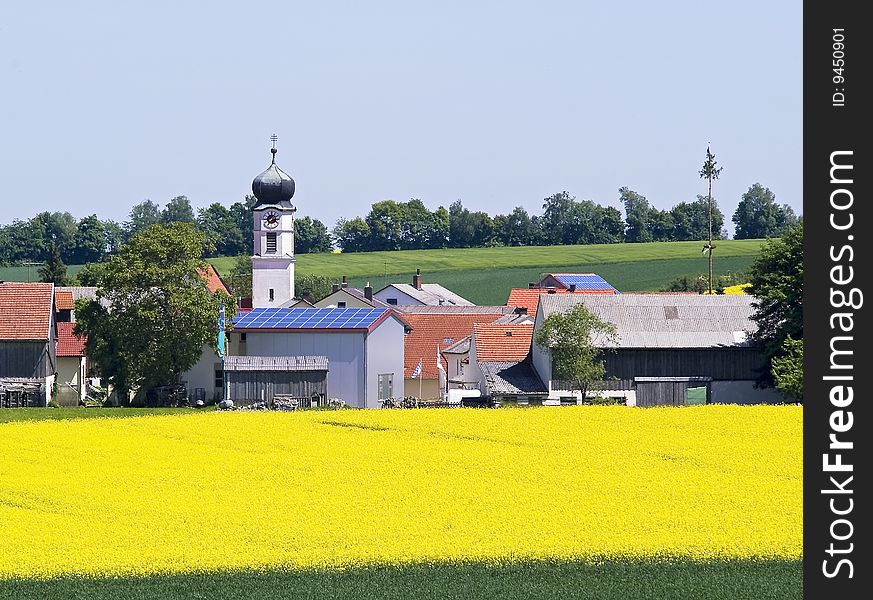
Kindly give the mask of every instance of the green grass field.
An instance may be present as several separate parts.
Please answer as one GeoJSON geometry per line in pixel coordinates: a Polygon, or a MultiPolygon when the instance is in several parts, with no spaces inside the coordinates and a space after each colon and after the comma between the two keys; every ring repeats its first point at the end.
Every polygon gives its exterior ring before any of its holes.
{"type": "Polygon", "coordinates": [[[210,573],[129,578],[93,578],[75,577],[44,580],[0,580],[0,600],[83,599],[94,600],[203,599],[216,600],[343,599],[366,600],[495,599],[506,600],[540,598],[547,599],[634,600],[669,599],[676,600],[780,600],[802,598],[802,561],[722,561],[704,562],[654,561],[585,563],[571,562],[528,561],[504,564],[422,564],[399,567],[376,567],[360,569],[288,572],[283,571],[210,573]]]}
{"type": "MultiPolygon", "coordinates": [[[[0,281],[27,282],[36,282],[40,280],[39,271],[39,266],[0,266],[0,281]]],[[[71,277],[75,276],[84,265],[67,265],[67,274],[71,277]]]]}

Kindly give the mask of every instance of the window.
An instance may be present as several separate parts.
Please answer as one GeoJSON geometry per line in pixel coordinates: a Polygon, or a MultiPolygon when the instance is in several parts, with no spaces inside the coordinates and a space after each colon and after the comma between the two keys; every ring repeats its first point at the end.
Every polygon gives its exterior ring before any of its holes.
{"type": "Polygon", "coordinates": [[[223,389],[224,383],[223,370],[220,365],[215,366],[214,379],[214,387],[219,390],[223,389]]]}
{"type": "Polygon", "coordinates": [[[388,298],[386,301],[387,304],[392,305],[396,305],[399,303],[398,302],[397,298],[388,298]]]}
{"type": "Polygon", "coordinates": [[[277,234],[274,232],[268,232],[266,235],[266,253],[277,253],[277,234]]]}
{"type": "Polygon", "coordinates": [[[274,290],[275,289],[271,288],[269,290],[269,300],[270,302],[274,301],[274,290]]]}
{"type": "Polygon", "coordinates": [[[459,359],[458,358],[457,365],[457,371],[459,375],[463,375],[464,373],[464,366],[463,362],[459,359]]]}
{"type": "Polygon", "coordinates": [[[339,308],[345,308],[346,306],[346,302],[344,301],[338,301],[336,305],[338,309],[339,308]]]}
{"type": "Polygon", "coordinates": [[[240,343],[245,343],[247,340],[247,335],[245,332],[241,332],[243,333],[240,333],[240,343]]]}
{"type": "Polygon", "coordinates": [[[393,372],[388,374],[378,374],[378,400],[384,400],[393,397],[393,372]]]}

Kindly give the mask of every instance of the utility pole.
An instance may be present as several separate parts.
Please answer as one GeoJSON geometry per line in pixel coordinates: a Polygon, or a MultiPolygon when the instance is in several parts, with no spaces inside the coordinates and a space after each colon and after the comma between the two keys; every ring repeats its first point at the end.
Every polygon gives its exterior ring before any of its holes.
{"type": "Polygon", "coordinates": [[[709,144],[706,153],[706,160],[699,174],[701,178],[707,178],[709,187],[708,196],[708,243],[704,247],[703,252],[708,254],[709,275],[708,280],[709,294],[713,295],[713,253],[714,247],[713,243],[712,222],[712,180],[718,178],[722,168],[716,168],[716,164],[715,155],[711,153],[709,144]]]}

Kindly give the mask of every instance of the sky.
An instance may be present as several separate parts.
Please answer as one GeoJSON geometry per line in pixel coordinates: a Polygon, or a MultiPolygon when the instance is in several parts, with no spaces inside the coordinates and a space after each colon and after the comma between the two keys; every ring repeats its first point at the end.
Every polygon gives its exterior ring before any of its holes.
{"type": "Polygon", "coordinates": [[[544,198],[564,189],[576,197],[618,207],[619,187],[628,186],[662,209],[707,193],[706,181],[698,178],[708,143],[723,170],[713,192],[729,223],[743,192],[758,181],[800,214],[802,206],[802,4],[795,2],[381,2],[155,2],[9,2],[0,26],[0,224],[28,218],[44,209],[125,221],[132,206],[146,198],[162,205],[174,196],[186,195],[196,209],[217,201],[228,206],[251,192],[251,180],[269,165],[270,134],[279,136],[277,163],[296,180],[298,216],[318,218],[331,227],[338,218],[365,215],[374,201],[419,198],[432,209],[459,199],[470,209],[504,214],[519,206],[540,215],[544,198]]]}

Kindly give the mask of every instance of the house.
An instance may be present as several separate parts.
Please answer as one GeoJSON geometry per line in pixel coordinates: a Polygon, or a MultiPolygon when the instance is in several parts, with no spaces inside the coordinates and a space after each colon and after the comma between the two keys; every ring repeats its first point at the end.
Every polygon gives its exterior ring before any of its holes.
{"type": "MultiPolygon", "coordinates": [[[[645,406],[707,402],[744,404],[782,401],[776,390],[755,388],[755,382],[768,363],[761,349],[751,341],[750,334],[756,327],[751,318],[754,298],[750,296],[650,294],[595,295],[579,294],[559,294],[540,297],[534,328],[539,328],[548,316],[557,312],[565,312],[580,304],[602,320],[614,324],[617,329],[616,341],[599,341],[605,351],[602,357],[606,370],[606,378],[597,394],[622,398],[630,405],[645,406]]],[[[579,397],[579,392],[570,392],[569,385],[553,378],[550,352],[534,344],[532,354],[534,368],[548,388],[550,399],[579,397]]]]}
{"type": "Polygon", "coordinates": [[[57,323],[57,341],[56,345],[57,367],[57,382],[58,386],[56,398],[57,403],[62,406],[76,406],[85,399],[87,392],[88,363],[85,353],[85,338],[74,334],[75,322],[62,321],[57,323]]]}
{"type": "MultiPolygon", "coordinates": [[[[404,336],[405,324],[390,308],[256,308],[248,312],[239,312],[234,323],[229,356],[270,357],[325,357],[328,366],[326,388],[327,398],[341,398],[349,406],[364,408],[379,408],[384,399],[403,397],[404,336]]],[[[249,376],[253,382],[259,373],[253,369],[249,376]]]]}
{"type": "Polygon", "coordinates": [[[54,285],[49,283],[23,283],[5,282],[0,284],[0,407],[25,405],[30,406],[45,406],[52,397],[57,370],[56,339],[57,333],[54,303],[54,285]]]}
{"type": "Polygon", "coordinates": [[[314,303],[314,306],[321,308],[333,307],[340,308],[355,308],[378,307],[386,308],[390,305],[374,297],[373,290],[369,283],[362,289],[351,287],[348,286],[347,277],[343,275],[341,284],[333,284],[331,293],[324,298],[314,303]]]}
{"type": "Polygon", "coordinates": [[[511,402],[520,404],[543,403],[548,391],[532,367],[530,356],[533,331],[534,327],[532,323],[492,323],[475,325],[469,343],[469,366],[470,378],[475,380],[482,394],[502,403],[511,402]]]}
{"type": "MultiPolygon", "coordinates": [[[[441,307],[424,306],[411,308],[436,309],[436,310],[417,312],[404,312],[403,317],[411,329],[404,339],[404,373],[406,394],[425,400],[441,399],[447,390],[446,383],[446,375],[449,364],[441,353],[445,349],[454,345],[457,341],[468,337],[476,324],[493,322],[503,316],[503,307],[459,307],[445,306],[441,307]],[[489,311],[483,310],[469,311],[472,309],[492,309],[489,311]]],[[[452,365],[457,371],[458,365],[452,365]]]]}
{"type": "Polygon", "coordinates": [[[592,273],[575,274],[561,273],[547,274],[537,283],[530,282],[528,288],[512,288],[506,305],[527,309],[529,315],[535,315],[540,297],[544,294],[565,294],[569,293],[584,294],[619,294],[617,290],[600,276],[592,273]]]}
{"type": "Polygon", "coordinates": [[[420,268],[412,278],[412,284],[389,284],[374,294],[375,298],[391,306],[419,305],[438,306],[442,305],[459,306],[473,306],[474,304],[439,284],[433,284],[423,283],[420,268]]]}

